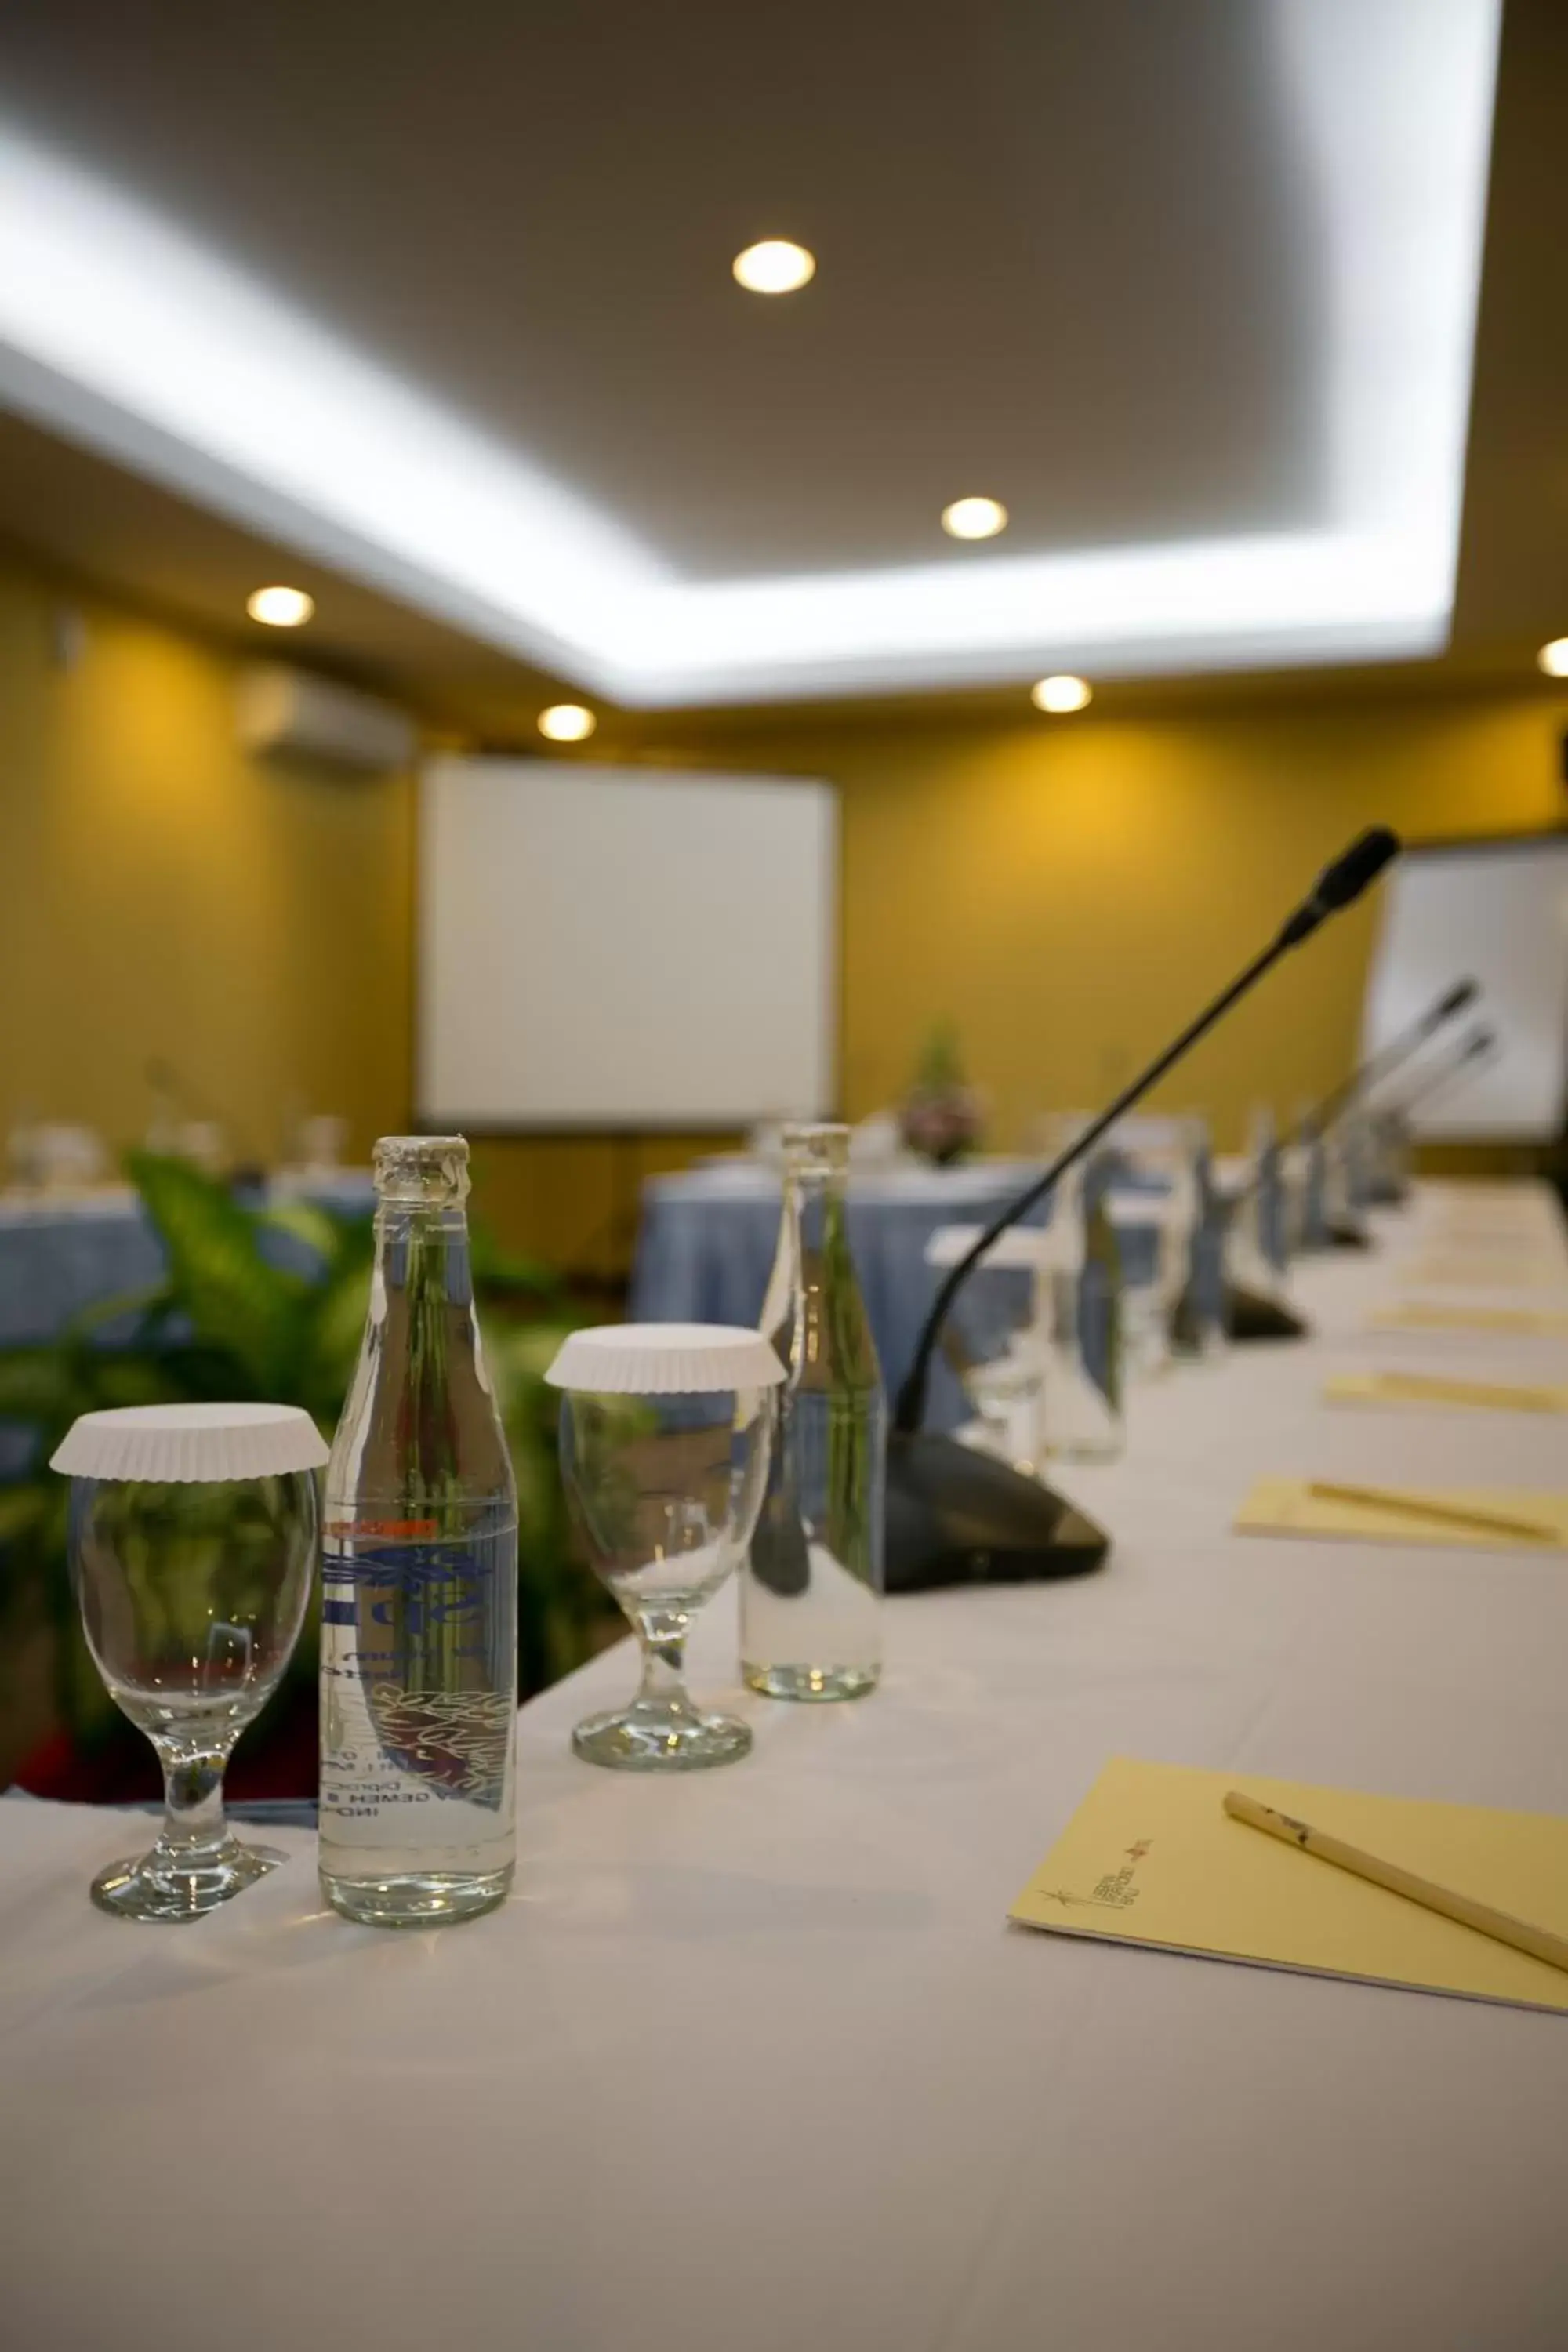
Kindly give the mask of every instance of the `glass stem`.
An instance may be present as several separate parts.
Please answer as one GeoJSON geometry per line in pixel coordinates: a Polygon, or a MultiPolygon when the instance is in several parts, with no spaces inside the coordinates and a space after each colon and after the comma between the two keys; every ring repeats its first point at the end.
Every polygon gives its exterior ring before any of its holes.
{"type": "Polygon", "coordinates": [[[195,1869],[212,1864],[230,1840],[224,1807],[223,1782],[229,1749],[187,1748],[161,1745],[159,1750],[164,1776],[165,1817],[157,1841],[161,1856],[183,1868],[195,1869]]]}
{"type": "Polygon", "coordinates": [[[642,1675],[637,1702],[664,1708],[689,1709],[691,1705],[685,1685],[685,1646],[691,1621],[686,1612],[665,1609],[641,1612],[637,1626],[642,1650],[642,1675]]]}

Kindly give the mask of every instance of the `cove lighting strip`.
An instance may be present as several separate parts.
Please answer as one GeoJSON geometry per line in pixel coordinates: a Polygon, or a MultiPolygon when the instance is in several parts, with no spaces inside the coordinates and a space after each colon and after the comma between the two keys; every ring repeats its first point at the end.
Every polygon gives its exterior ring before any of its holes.
{"type": "Polygon", "coordinates": [[[1028,678],[1053,668],[1089,668],[1100,677],[1432,653],[1445,643],[1453,598],[1499,27],[1500,0],[1258,0],[1310,194],[1327,353],[1319,434],[1329,491],[1317,530],[1036,556],[984,553],[918,567],[692,582],[611,515],[331,333],[163,217],[32,139],[0,124],[0,402],[298,551],[615,701],[645,707],[1028,678]]]}

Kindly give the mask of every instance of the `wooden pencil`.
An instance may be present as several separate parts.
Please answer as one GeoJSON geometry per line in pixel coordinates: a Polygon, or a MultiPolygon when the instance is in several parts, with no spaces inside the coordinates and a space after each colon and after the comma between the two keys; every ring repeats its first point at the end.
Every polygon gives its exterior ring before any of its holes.
{"type": "Polygon", "coordinates": [[[1432,1882],[1233,1789],[1222,1800],[1226,1815],[1430,1910],[1563,1970],[1568,1970],[1568,1939],[1432,1882]]]}
{"type": "Polygon", "coordinates": [[[1513,1410],[1548,1412],[1559,1410],[1562,1393],[1550,1388],[1491,1383],[1417,1374],[1389,1371],[1372,1374],[1371,1379],[1381,1392],[1435,1402],[1461,1402],[1513,1410]]]}
{"type": "Polygon", "coordinates": [[[1311,1497],[1384,1510],[1392,1514],[1543,1543],[1562,1544],[1563,1532],[1555,1526],[1398,1494],[1384,1489],[1312,1481],[1306,1489],[1311,1497]]]}

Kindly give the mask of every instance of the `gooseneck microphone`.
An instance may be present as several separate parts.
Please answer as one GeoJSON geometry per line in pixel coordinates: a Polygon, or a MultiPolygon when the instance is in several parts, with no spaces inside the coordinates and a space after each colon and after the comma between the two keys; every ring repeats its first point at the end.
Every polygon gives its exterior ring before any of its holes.
{"type": "Polygon", "coordinates": [[[887,1583],[894,1592],[962,1581],[1013,1580],[1072,1573],[1100,1565],[1109,1549],[1109,1537],[1064,1499],[992,1456],[921,1429],[931,1358],[948,1311],[962,1284],[999,1236],[1024,1217],[1279,959],[1307,940],[1330,915],[1355,901],[1399,852],[1398,835],[1381,825],[1363,833],[1319,877],[1311,892],[1259,954],[1073,1142],[1050,1167],[993,1220],[942,1281],[922,1328],[909,1373],[899,1392],[888,1451],[887,1583]]]}
{"type": "Polygon", "coordinates": [[[1416,1022],[1361,1064],[1342,1085],[1322,1098],[1302,1122],[1298,1135],[1301,1140],[1323,1132],[1351,1102],[1371,1087],[1389,1076],[1441,1026],[1473,1003],[1480,992],[1479,982],[1468,976],[1452,986],[1423,1013],[1416,1022]]]}
{"type": "Polygon", "coordinates": [[[1281,957],[1310,937],[1329,915],[1353,902],[1400,851],[1399,838],[1386,827],[1368,829],[1320,876],[1309,898],[1288,919],[1274,939],[1139,1076],[1130,1083],[1041,1177],[994,1218],[943,1280],[923,1327],[910,1370],[900,1390],[894,1416],[895,1427],[907,1433],[919,1430],[923,1416],[930,1364],[948,1308],[963,1282],[997,1238],[1027,1213],[1127,1111],[1166,1074],[1281,957]]]}
{"type": "Polygon", "coordinates": [[[1398,1101],[1385,1106],[1394,1118],[1404,1119],[1415,1107],[1461,1076],[1472,1073],[1472,1065],[1490,1056],[1498,1042],[1495,1031],[1482,1025],[1472,1031],[1455,1052],[1439,1065],[1430,1066],[1421,1074],[1423,1080],[1398,1101]]]}
{"type": "MultiPolygon", "coordinates": [[[[1325,1135],[1342,1112],[1368,1087],[1386,1078],[1447,1020],[1475,1001],[1481,990],[1477,980],[1468,977],[1450,986],[1411,1026],[1360,1065],[1348,1077],[1300,1116],[1289,1139],[1297,1144],[1311,1144],[1325,1135]]],[[[1237,1294],[1230,1316],[1233,1338],[1254,1339],[1305,1336],[1306,1327],[1279,1305],[1237,1294]]],[[[1353,1224],[1332,1227],[1331,1246],[1363,1248],[1369,1246],[1366,1234],[1353,1224]]],[[[1257,1190],[1258,1180],[1256,1171],[1228,1199],[1232,1215],[1257,1190]]]]}

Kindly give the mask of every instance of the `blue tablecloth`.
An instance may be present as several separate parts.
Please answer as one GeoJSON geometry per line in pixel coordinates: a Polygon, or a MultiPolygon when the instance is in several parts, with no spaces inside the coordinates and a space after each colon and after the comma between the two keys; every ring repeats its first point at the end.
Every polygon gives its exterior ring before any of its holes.
{"type": "Polygon", "coordinates": [[[153,1286],[163,1275],[163,1252],[134,1193],[129,1191],[89,1202],[58,1204],[47,1201],[0,1203],[0,1344],[8,1346],[46,1341],[56,1337],[71,1317],[89,1306],[153,1286]]]}
{"type": "MultiPolygon", "coordinates": [[[[757,1324],[776,1246],[782,1192],[776,1177],[752,1165],[725,1166],[652,1180],[645,1184],[629,1312],[635,1319],[757,1324]]],[[[889,1399],[908,1371],[940,1275],[924,1262],[932,1232],[946,1224],[985,1223],[1040,1171],[1028,1162],[990,1160],[949,1170],[905,1169],[849,1177],[847,1220],[848,1236],[889,1399]]],[[[933,1369],[930,1416],[932,1426],[951,1427],[968,1415],[956,1381],[940,1359],[933,1369]]],[[[1046,1223],[1048,1207],[1041,1206],[1029,1222],[1046,1223]]]]}
{"type": "MultiPolygon", "coordinates": [[[[129,1187],[69,1200],[0,1198],[0,1346],[47,1341],[85,1307],[150,1288],[161,1280],[164,1267],[161,1247],[137,1195],[129,1187]]],[[[302,1199],[342,1214],[370,1214],[374,1192],[368,1172],[346,1171],[335,1177],[283,1179],[269,1186],[261,1205],[302,1199]]]]}
{"type": "MultiPolygon", "coordinates": [[[[164,1270],[162,1248],[136,1193],[128,1187],[65,1201],[0,1198],[0,1347],[51,1341],[82,1309],[149,1290],[160,1283],[164,1270]]],[[[324,1181],[290,1180],[268,1189],[273,1202],[304,1198],[342,1214],[371,1213],[374,1193],[368,1172],[346,1171],[324,1181]]],[[[16,1475],[26,1465],[29,1439],[25,1429],[0,1423],[0,1480],[16,1475]]],[[[106,1338],[124,1336],[112,1325],[104,1327],[106,1338]]],[[[286,1252],[289,1237],[279,1234],[277,1241],[286,1252]]]]}

